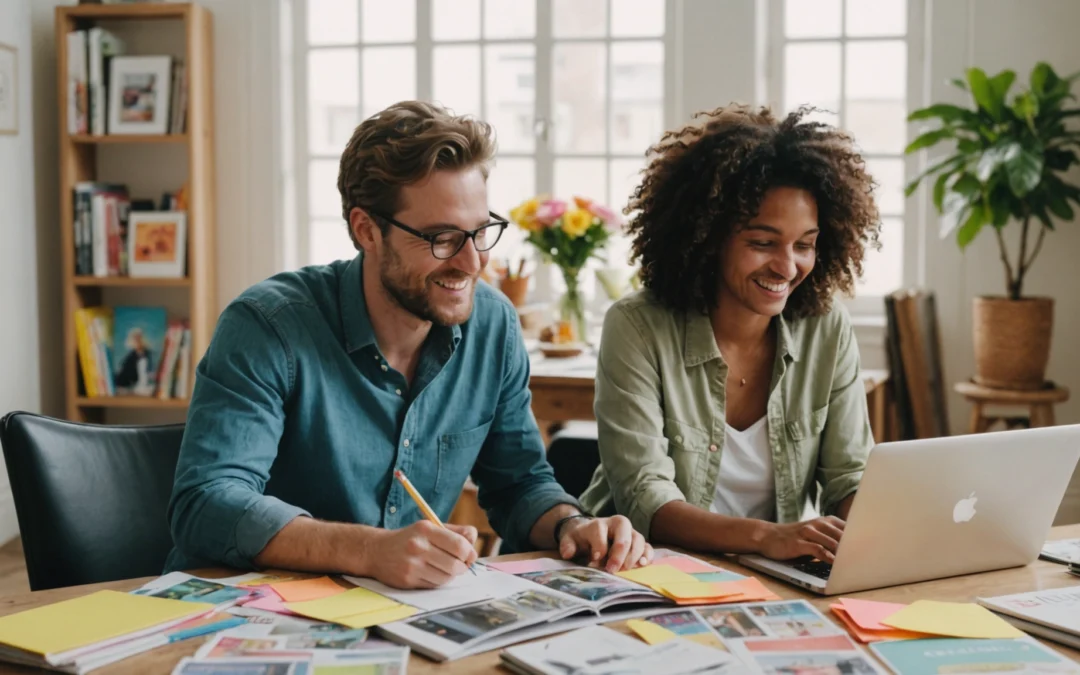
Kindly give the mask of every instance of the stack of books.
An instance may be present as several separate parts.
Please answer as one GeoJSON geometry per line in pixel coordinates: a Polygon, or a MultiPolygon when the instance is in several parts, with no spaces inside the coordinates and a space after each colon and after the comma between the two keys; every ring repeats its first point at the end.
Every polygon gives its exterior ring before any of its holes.
{"type": "Polygon", "coordinates": [[[1024,632],[1063,644],[1080,650],[1080,586],[1037,591],[978,599],[979,604],[995,612],[1024,632]]]}

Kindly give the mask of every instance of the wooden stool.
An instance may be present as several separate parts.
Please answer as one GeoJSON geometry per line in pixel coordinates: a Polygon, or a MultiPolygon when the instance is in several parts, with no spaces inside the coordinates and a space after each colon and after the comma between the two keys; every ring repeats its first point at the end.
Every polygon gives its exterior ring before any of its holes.
{"type": "Polygon", "coordinates": [[[959,382],[954,385],[954,390],[965,397],[972,405],[969,433],[979,433],[987,431],[997,422],[1003,422],[1007,428],[1022,427],[1041,427],[1055,425],[1053,405],[1068,400],[1069,392],[1068,388],[1055,386],[1052,382],[1048,382],[1045,388],[1037,390],[1007,390],[984,387],[971,382],[959,382]],[[988,405],[1027,406],[1029,410],[1029,418],[986,415],[984,408],[988,405]]]}

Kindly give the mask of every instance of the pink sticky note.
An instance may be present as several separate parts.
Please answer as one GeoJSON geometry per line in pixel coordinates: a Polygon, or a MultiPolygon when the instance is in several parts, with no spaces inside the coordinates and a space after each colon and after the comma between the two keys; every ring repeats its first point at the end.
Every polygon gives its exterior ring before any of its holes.
{"type": "Polygon", "coordinates": [[[538,559],[485,563],[489,567],[508,574],[517,575],[532,572],[559,569],[569,566],[565,562],[549,558],[542,558],[538,559]]]}
{"type": "Polygon", "coordinates": [[[270,595],[248,603],[243,606],[249,608],[268,611],[286,615],[295,615],[295,613],[286,608],[281,599],[276,595],[270,595]]]}
{"type": "Polygon", "coordinates": [[[673,567],[688,574],[707,573],[719,571],[719,568],[715,567],[704,562],[693,558],[680,556],[670,556],[662,559],[662,564],[673,567]]]}
{"type": "Polygon", "coordinates": [[[867,630],[895,630],[881,622],[907,605],[902,604],[845,598],[841,598],[840,602],[852,621],[860,627],[867,630]]]}

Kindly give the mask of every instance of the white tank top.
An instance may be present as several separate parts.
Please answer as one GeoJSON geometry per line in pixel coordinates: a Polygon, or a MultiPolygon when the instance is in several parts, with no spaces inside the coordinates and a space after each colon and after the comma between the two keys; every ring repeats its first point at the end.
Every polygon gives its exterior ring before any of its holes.
{"type": "Polygon", "coordinates": [[[763,417],[742,432],[728,426],[725,433],[725,442],[721,459],[714,497],[710,510],[715,513],[736,517],[775,521],[775,480],[768,434],[767,418],[763,417]]]}

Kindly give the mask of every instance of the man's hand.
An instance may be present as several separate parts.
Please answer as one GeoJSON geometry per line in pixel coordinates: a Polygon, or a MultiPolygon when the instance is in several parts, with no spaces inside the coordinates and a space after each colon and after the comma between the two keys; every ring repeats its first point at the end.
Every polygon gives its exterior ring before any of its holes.
{"type": "Polygon", "coordinates": [[[630,522],[626,517],[620,515],[607,518],[576,518],[565,523],[560,532],[559,551],[563,559],[571,559],[577,556],[588,557],[589,565],[598,567],[605,561],[604,567],[607,572],[616,572],[650,564],[653,557],[653,550],[641,534],[634,530],[630,522]]]}
{"type": "Polygon", "coordinates": [[[760,553],[766,557],[777,560],[786,560],[808,555],[832,564],[846,522],[834,516],[828,516],[798,523],[782,524],[771,524],[760,544],[760,553]]]}
{"type": "Polygon", "coordinates": [[[468,571],[468,567],[478,558],[474,545],[478,533],[474,527],[447,524],[444,529],[427,520],[422,520],[400,530],[384,530],[370,549],[372,558],[369,575],[387,585],[400,589],[435,588],[468,571]]]}

